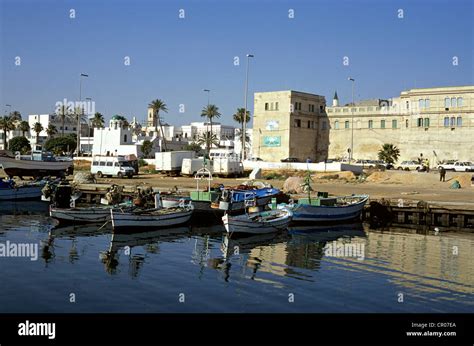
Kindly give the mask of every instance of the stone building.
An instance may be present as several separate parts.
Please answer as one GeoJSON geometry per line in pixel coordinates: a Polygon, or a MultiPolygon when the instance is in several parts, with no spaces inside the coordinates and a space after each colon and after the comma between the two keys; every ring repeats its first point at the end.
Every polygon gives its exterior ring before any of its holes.
{"type": "Polygon", "coordinates": [[[327,107],[327,114],[330,122],[329,143],[329,158],[348,158],[348,150],[351,146],[351,134],[353,129],[353,159],[376,159],[378,151],[384,143],[390,143],[396,145],[400,150],[400,157],[399,161],[418,158],[422,153],[424,157],[430,158],[430,163],[450,159],[474,161],[474,86],[421,88],[404,91],[397,97],[387,100],[378,99],[360,102],[353,105],[338,106],[338,101],[333,100],[334,107],[327,107]]]}
{"type": "Polygon", "coordinates": [[[259,157],[266,161],[278,161],[290,157],[294,157],[304,162],[308,157],[312,162],[324,160],[327,156],[329,132],[329,125],[326,110],[326,102],[324,96],[290,90],[285,91],[259,92],[254,94],[254,103],[252,153],[253,157],[259,157]]]}

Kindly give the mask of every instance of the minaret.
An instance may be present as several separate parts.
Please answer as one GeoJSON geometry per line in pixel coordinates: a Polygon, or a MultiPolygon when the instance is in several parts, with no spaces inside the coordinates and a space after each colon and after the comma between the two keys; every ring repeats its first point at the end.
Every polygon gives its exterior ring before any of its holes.
{"type": "Polygon", "coordinates": [[[337,92],[336,90],[332,101],[332,106],[335,107],[339,106],[339,101],[337,93],[337,92]]]}

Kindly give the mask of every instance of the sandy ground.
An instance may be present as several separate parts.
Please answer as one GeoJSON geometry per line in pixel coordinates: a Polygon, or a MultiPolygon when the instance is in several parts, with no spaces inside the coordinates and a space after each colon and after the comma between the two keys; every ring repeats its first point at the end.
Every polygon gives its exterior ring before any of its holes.
{"type": "MultiPolygon", "coordinates": [[[[350,172],[319,174],[314,174],[312,186],[315,191],[325,191],[332,195],[363,194],[369,194],[371,198],[376,199],[382,198],[409,201],[417,201],[421,200],[453,207],[470,209],[474,209],[474,186],[471,186],[471,178],[474,173],[447,172],[446,182],[439,182],[439,174],[436,170],[428,173],[397,171],[387,171],[385,172],[373,172],[364,179],[359,179],[350,172]],[[462,189],[449,189],[454,180],[459,180],[462,189]]],[[[184,191],[196,189],[196,180],[192,177],[170,177],[159,174],[141,174],[131,179],[106,178],[96,179],[100,183],[113,183],[121,185],[147,185],[156,187],[163,191],[172,190],[175,186],[184,191]]],[[[236,186],[249,179],[221,178],[215,177],[211,183],[221,183],[227,186],[236,186]]],[[[283,179],[260,180],[282,189],[285,180],[283,179]]],[[[200,187],[205,188],[208,181],[200,181],[200,187]]],[[[0,177],[6,175],[0,169],[0,177]]]]}

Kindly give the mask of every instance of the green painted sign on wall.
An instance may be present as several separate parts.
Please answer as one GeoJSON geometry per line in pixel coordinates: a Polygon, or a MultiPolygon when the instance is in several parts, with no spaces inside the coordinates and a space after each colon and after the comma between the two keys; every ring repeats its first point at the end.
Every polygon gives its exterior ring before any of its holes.
{"type": "Polygon", "coordinates": [[[266,147],[277,147],[281,146],[281,136],[264,136],[263,141],[263,146],[266,147]]]}

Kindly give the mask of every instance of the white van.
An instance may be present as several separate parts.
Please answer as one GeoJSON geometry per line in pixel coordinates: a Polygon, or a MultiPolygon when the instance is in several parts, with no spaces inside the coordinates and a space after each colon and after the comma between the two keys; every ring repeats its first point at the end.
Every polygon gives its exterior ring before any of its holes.
{"type": "Polygon", "coordinates": [[[114,176],[120,178],[127,176],[128,178],[132,178],[135,172],[135,170],[132,166],[130,162],[123,157],[117,156],[94,156],[93,161],[91,167],[91,173],[95,175],[100,178],[104,176],[114,176]]]}

